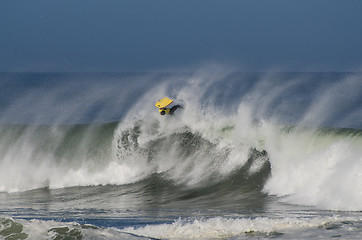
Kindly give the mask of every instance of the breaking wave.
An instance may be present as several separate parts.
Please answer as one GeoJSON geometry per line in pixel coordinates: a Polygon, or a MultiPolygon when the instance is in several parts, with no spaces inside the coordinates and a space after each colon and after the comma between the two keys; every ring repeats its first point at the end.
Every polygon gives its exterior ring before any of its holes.
{"type": "MultiPolygon", "coordinates": [[[[325,126],[342,124],[352,122],[360,115],[360,110],[352,108],[347,111],[343,105],[337,104],[341,97],[335,94],[337,89],[345,88],[352,99],[356,99],[355,90],[361,88],[359,78],[354,76],[331,83],[329,89],[324,91],[325,83],[312,90],[302,88],[312,83],[309,79],[295,79],[291,81],[264,80],[270,76],[264,76],[259,79],[235,80],[235,74],[230,72],[205,70],[184,77],[183,82],[167,81],[160,87],[148,89],[117,122],[93,124],[39,124],[2,124],[0,128],[0,191],[5,192],[27,191],[32,189],[106,185],[136,185],[146,180],[155,186],[168,184],[183,194],[174,194],[179,201],[194,197],[202,198],[204,194],[208,199],[215,192],[214,202],[224,196],[231,196],[236,202],[249,194],[256,194],[253,199],[276,195],[279,200],[295,204],[316,206],[323,209],[362,210],[362,166],[361,131],[355,128],[331,127],[325,126]],[[179,112],[173,117],[160,117],[152,104],[159,98],[167,95],[185,106],[185,110],[179,112]],[[333,107],[338,108],[331,112],[325,111],[333,107]],[[344,118],[339,117],[343,110],[344,118]],[[303,99],[309,95],[308,101],[303,99]]],[[[342,99],[348,101],[344,94],[342,99]]]]}

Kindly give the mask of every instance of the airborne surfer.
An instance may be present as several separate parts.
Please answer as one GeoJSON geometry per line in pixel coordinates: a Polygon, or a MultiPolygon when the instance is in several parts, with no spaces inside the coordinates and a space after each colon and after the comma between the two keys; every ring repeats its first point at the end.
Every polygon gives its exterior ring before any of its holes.
{"type": "Polygon", "coordinates": [[[155,106],[158,108],[161,115],[167,115],[165,114],[173,115],[174,113],[178,108],[183,109],[181,105],[175,105],[169,108],[169,107],[173,102],[173,100],[172,100],[167,97],[166,97],[156,102],[155,106]]]}
{"type": "Polygon", "coordinates": [[[179,108],[183,108],[179,105],[176,105],[170,108],[160,108],[159,111],[161,115],[170,114],[168,115],[173,115],[175,111],[179,108]]]}

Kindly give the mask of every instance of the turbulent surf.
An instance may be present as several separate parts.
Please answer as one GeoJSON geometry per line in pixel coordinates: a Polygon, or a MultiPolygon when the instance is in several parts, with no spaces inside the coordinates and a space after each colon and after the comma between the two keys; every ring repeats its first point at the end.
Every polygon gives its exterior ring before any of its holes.
{"type": "MultiPolygon", "coordinates": [[[[84,80],[88,75],[23,74],[21,78],[7,74],[1,76],[3,86],[10,86],[4,79],[16,78],[20,87],[23,79],[31,79],[38,84],[15,101],[13,95],[6,95],[0,127],[0,211],[0,237],[20,239],[27,238],[94,238],[115,239],[148,238],[236,238],[308,238],[321,231],[324,237],[336,236],[340,231],[344,238],[352,238],[361,233],[362,187],[362,148],[362,126],[360,109],[362,84],[361,75],[356,73],[311,73],[247,74],[217,68],[206,68],[193,73],[173,74],[98,74],[104,81],[84,80]],[[172,116],[160,116],[154,102],[166,95],[183,104],[184,110],[172,116]],[[38,93],[46,90],[45,103],[41,104],[38,93]],[[62,79],[50,85],[46,80],[50,77],[62,79]],[[161,84],[154,88],[150,87],[149,81],[157,81],[161,84]],[[83,80],[78,84],[70,83],[74,78],[83,80]]],[[[23,91],[11,85],[18,93],[23,91]]]]}

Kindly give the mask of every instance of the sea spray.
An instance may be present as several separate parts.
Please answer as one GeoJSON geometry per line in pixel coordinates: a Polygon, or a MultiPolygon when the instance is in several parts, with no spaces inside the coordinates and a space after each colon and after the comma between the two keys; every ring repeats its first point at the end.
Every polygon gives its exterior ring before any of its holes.
{"type": "Polygon", "coordinates": [[[148,239],[152,238],[199,239],[219,238],[244,239],[274,238],[279,239],[325,239],[330,238],[359,239],[362,233],[360,170],[361,142],[360,73],[241,73],[210,66],[195,72],[181,73],[90,74],[18,74],[24,78],[2,84],[0,128],[0,238],[56,239],[62,238],[105,239],[148,239]],[[185,107],[172,117],[159,115],[154,103],[166,95],[185,107]]]}
{"type": "Polygon", "coordinates": [[[42,105],[38,94],[44,87],[30,91],[21,99],[8,106],[1,119],[6,121],[17,116],[32,103],[39,105],[34,113],[40,113],[38,118],[30,117],[30,122],[22,125],[4,124],[0,141],[1,191],[10,192],[42,188],[58,188],[83,186],[135,184],[156,175],[162,179],[187,188],[202,187],[227,182],[238,173],[244,177],[237,184],[248,185],[247,179],[259,174],[258,184],[265,194],[275,195],[290,203],[318,206],[319,208],[356,210],[360,209],[360,176],[358,172],[361,155],[359,129],[348,130],[348,134],[341,133],[345,128],[362,126],[357,120],[360,115],[358,93],[361,87],[358,74],[340,75],[336,78],[330,78],[331,74],[244,74],[218,68],[212,71],[207,67],[194,73],[157,75],[151,74],[137,75],[144,83],[160,76],[161,84],[142,86],[136,81],[131,81],[130,92],[124,91],[118,95],[114,89],[123,85],[116,81],[108,81],[105,87],[97,81],[92,81],[93,85],[81,89],[82,84],[60,84],[58,89],[52,89],[43,98],[47,100],[42,105]],[[74,114],[78,120],[93,116],[96,121],[101,115],[109,113],[114,99],[122,113],[120,119],[113,123],[89,123],[81,125],[69,123],[74,114]],[[178,112],[174,118],[160,116],[153,103],[166,95],[185,107],[183,111],[178,112]],[[54,123],[40,124],[52,106],[58,106],[66,111],[49,111],[54,123]],[[343,102],[331,113],[324,109],[331,109],[337,102],[343,102]],[[80,103],[66,109],[70,99],[80,103]],[[323,131],[328,126],[338,127],[323,131]],[[56,119],[54,113],[59,113],[60,117],[56,119]],[[75,95],[82,89],[84,93],[75,95]]]}
{"type": "Polygon", "coordinates": [[[352,131],[348,129],[342,130],[330,129],[304,128],[294,128],[287,131],[279,131],[274,129],[268,133],[269,140],[266,147],[269,155],[272,168],[272,176],[265,186],[264,190],[270,194],[276,194],[279,196],[285,196],[284,200],[293,203],[317,206],[324,209],[357,210],[361,209],[361,187],[362,177],[358,170],[362,167],[361,163],[362,152],[360,147],[362,142],[361,133],[357,130],[352,131]]]}

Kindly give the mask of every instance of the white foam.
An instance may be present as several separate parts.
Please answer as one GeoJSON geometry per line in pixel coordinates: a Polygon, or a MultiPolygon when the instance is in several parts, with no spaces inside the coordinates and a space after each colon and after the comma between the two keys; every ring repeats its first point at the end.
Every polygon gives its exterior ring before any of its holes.
{"type": "MultiPolygon", "coordinates": [[[[23,226],[23,233],[26,233],[28,235],[27,239],[54,239],[57,235],[56,228],[65,228],[70,229],[67,231],[75,230],[81,235],[78,235],[84,239],[121,239],[119,240],[128,239],[142,239],[142,237],[133,236],[129,234],[123,233],[118,229],[114,228],[98,228],[94,226],[88,225],[83,226],[78,223],[72,222],[59,222],[51,220],[46,221],[33,219],[34,220],[23,220],[19,219],[14,221],[21,223],[23,226]],[[56,229],[53,232],[52,229],[56,229]]],[[[74,234],[67,236],[65,233],[65,236],[58,236],[58,238],[66,238],[70,236],[74,238],[74,234]]]]}
{"type": "MultiPolygon", "coordinates": [[[[271,175],[263,190],[267,193],[276,195],[291,203],[316,206],[323,209],[362,210],[362,153],[360,137],[337,135],[333,132],[322,134],[315,129],[297,128],[288,132],[281,130],[277,111],[267,115],[273,102],[284,93],[297,86],[299,81],[291,81],[282,86],[277,86],[267,80],[261,81],[242,98],[237,110],[228,114],[216,107],[219,91],[209,91],[212,84],[219,80],[224,81],[230,71],[212,66],[203,69],[188,77],[178,79],[181,83],[171,80],[146,92],[129,111],[121,122],[115,134],[111,153],[100,159],[90,159],[81,147],[88,144],[87,133],[79,145],[79,157],[74,161],[70,159],[57,159],[53,152],[44,153],[36,151],[39,147],[32,137],[32,132],[27,132],[9,149],[1,149],[0,174],[0,191],[20,191],[44,187],[59,188],[63,187],[108,184],[122,184],[135,182],[155,172],[166,172],[168,177],[180,183],[191,185],[202,183],[212,175],[221,179],[242,166],[246,162],[250,148],[267,151],[271,165],[271,175]],[[186,127],[195,134],[199,134],[208,141],[216,145],[208,155],[201,150],[180,161],[175,157],[177,149],[171,144],[150,163],[142,152],[132,151],[122,159],[117,157],[117,142],[123,130],[134,126],[138,120],[143,120],[142,131],[137,143],[142,147],[153,140],[181,130],[186,127]],[[159,115],[154,105],[155,100],[168,95],[177,102],[186,104],[182,114],[171,120],[159,115]],[[154,131],[151,122],[159,121],[158,133],[154,136],[147,131],[154,131]],[[229,154],[227,158],[218,158],[214,156],[227,150],[229,154]],[[219,130],[226,126],[233,126],[232,130],[223,132],[219,130]],[[177,90],[171,87],[176,83],[180,86],[177,90]],[[258,124],[253,123],[255,118],[259,120],[258,124]]],[[[300,124],[325,123],[331,118],[337,116],[345,105],[339,102],[347,101],[352,103],[359,99],[358,91],[361,86],[360,78],[351,78],[329,88],[321,88],[316,90],[321,97],[317,98],[301,120],[300,124]],[[329,110],[337,104],[338,109],[329,110]]],[[[105,98],[106,93],[114,93],[113,88],[100,93],[94,90],[94,97],[89,96],[87,108],[79,114],[84,115],[95,104],[105,98]]],[[[46,110],[56,103],[56,94],[62,95],[67,88],[49,94],[50,103],[44,106],[46,110]]],[[[358,119],[362,112],[358,109],[342,118],[341,122],[358,119]]],[[[20,100],[9,110],[14,111],[28,107],[31,101],[20,100]]],[[[250,169],[250,174],[256,173],[262,165],[263,161],[256,161],[250,169]]],[[[79,104],[63,116],[65,120],[83,105],[79,104]]],[[[30,93],[25,99],[30,100],[34,95],[30,93]]]]}
{"type": "Polygon", "coordinates": [[[323,209],[346,210],[358,210],[362,209],[362,175],[359,170],[362,168],[362,157],[361,140],[353,137],[345,136],[336,136],[332,132],[325,134],[318,133],[314,130],[297,130],[287,133],[282,133],[276,128],[268,126],[269,130],[266,130],[267,135],[266,148],[269,155],[272,168],[272,173],[270,178],[264,188],[267,193],[281,196],[285,196],[284,200],[293,203],[304,205],[312,205],[323,209]]]}
{"type": "Polygon", "coordinates": [[[33,133],[41,130],[29,130],[28,128],[14,144],[10,145],[8,149],[3,149],[2,156],[0,163],[0,191],[7,192],[12,192],[23,191],[40,188],[60,188],[76,186],[83,186],[113,184],[124,184],[136,181],[143,178],[148,173],[144,173],[146,168],[140,168],[140,162],[132,163],[131,159],[126,163],[118,161],[112,151],[101,149],[97,150],[103,154],[93,155],[87,155],[89,148],[81,146],[87,145],[91,134],[90,132],[86,132],[78,145],[73,147],[77,148],[71,154],[63,154],[61,158],[56,155],[57,146],[63,141],[62,134],[54,134],[51,144],[56,145],[47,149],[42,145],[45,139],[34,139],[33,135],[39,137],[43,137],[38,134],[33,133]]]}
{"type": "MultiPolygon", "coordinates": [[[[268,217],[245,218],[235,218],[213,217],[215,218],[203,219],[196,219],[192,220],[184,219],[179,219],[170,224],[148,225],[147,226],[138,228],[130,227],[123,229],[124,232],[155,238],[164,239],[209,239],[230,238],[251,233],[270,235],[276,232],[281,233],[291,231],[301,231],[307,229],[315,229],[328,223],[340,222],[340,221],[345,220],[358,221],[358,218],[338,217],[307,217],[309,218],[300,217],[266,218],[268,217]]],[[[297,235],[291,235],[295,237],[297,235]]]]}

